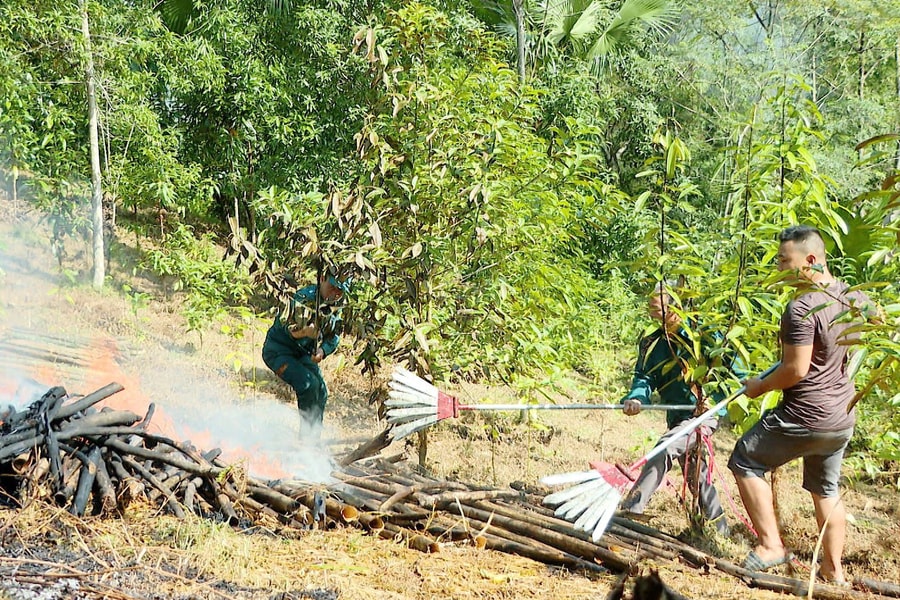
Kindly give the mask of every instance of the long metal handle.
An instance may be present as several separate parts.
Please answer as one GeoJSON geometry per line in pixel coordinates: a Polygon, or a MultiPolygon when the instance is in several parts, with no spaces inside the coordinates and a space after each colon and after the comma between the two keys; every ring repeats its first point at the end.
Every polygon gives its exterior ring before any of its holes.
{"type": "MultiPolygon", "coordinates": [[[[743,386],[718,403],[700,415],[685,422],[675,430],[675,432],[663,443],[658,445],[646,455],[628,468],[630,470],[639,468],[647,462],[664,451],[676,441],[695,430],[713,415],[723,408],[729,403],[745,392],[747,386],[743,386]]],[[[778,361],[765,371],[758,376],[763,379],[772,373],[782,363],[778,361]]]]}
{"type": "MultiPolygon", "coordinates": [[[[617,410],[625,408],[623,404],[480,404],[478,405],[459,405],[459,410],[484,411],[500,411],[537,410],[617,410]]],[[[649,404],[641,406],[641,410],[693,410],[695,405],[659,405],[649,404]]]]}

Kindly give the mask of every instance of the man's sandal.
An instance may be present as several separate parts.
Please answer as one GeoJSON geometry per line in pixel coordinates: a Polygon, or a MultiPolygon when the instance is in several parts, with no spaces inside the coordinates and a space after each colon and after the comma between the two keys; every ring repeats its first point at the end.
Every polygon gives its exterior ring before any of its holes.
{"type": "Polygon", "coordinates": [[[792,553],[786,553],[782,556],[768,561],[763,560],[755,551],[751,551],[742,563],[742,567],[750,571],[759,572],[763,572],[780,565],[790,562],[793,558],[792,553]]]}

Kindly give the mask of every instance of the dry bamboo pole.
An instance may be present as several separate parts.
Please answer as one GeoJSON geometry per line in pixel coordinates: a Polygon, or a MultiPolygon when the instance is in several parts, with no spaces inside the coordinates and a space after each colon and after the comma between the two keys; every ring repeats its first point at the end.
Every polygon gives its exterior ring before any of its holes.
{"type": "MultiPolygon", "coordinates": [[[[342,483],[342,484],[328,488],[339,497],[346,502],[379,514],[386,514],[380,508],[384,501],[384,496],[368,490],[342,483]]],[[[395,521],[400,513],[393,512],[389,518],[395,521]]],[[[420,518],[417,514],[415,518],[420,518]]],[[[400,505],[402,510],[403,505],[400,505]]]]}
{"type": "Polygon", "coordinates": [[[248,491],[255,500],[268,504],[274,509],[281,513],[293,513],[298,511],[305,512],[305,507],[297,500],[290,496],[270,487],[248,482],[248,491]]]}
{"type": "MultiPolygon", "coordinates": [[[[677,539],[650,527],[621,517],[615,516],[607,533],[597,544],[608,548],[609,544],[605,541],[610,534],[616,538],[618,544],[628,545],[624,537],[644,546],[642,551],[651,554],[659,554],[661,558],[666,558],[672,553],[679,554],[690,562],[697,565],[712,564],[713,559],[695,548],[684,543],[677,539]]],[[[587,540],[591,539],[590,534],[579,530],[575,530],[570,522],[562,520],[555,516],[552,510],[538,504],[528,504],[529,512],[533,519],[539,519],[549,527],[566,529],[574,536],[587,540]]],[[[500,506],[507,506],[502,502],[500,506]]]]}
{"type": "Polygon", "coordinates": [[[481,510],[460,503],[452,504],[447,502],[439,507],[449,512],[453,510],[472,522],[478,524],[485,532],[510,541],[524,547],[533,546],[536,553],[546,556],[556,564],[565,564],[586,563],[596,567],[595,559],[599,559],[612,568],[618,571],[628,571],[633,563],[594,544],[589,544],[568,536],[516,519],[481,510]]]}
{"type": "MultiPolygon", "coordinates": [[[[591,542],[588,534],[587,539],[580,539],[576,536],[570,535],[576,531],[569,523],[563,522],[559,524],[559,531],[543,534],[553,538],[553,543],[547,544],[554,547],[564,546],[577,551],[570,553],[576,557],[582,552],[592,560],[596,557],[613,567],[621,570],[629,568],[629,562],[616,553],[611,551],[608,547],[591,542]]],[[[518,530],[528,536],[540,535],[544,532],[543,523],[532,525],[522,522],[519,515],[507,514],[508,521],[494,517],[494,522],[499,525],[499,521],[503,520],[505,529],[518,530]]],[[[390,472],[386,475],[389,479],[401,485],[412,486],[430,483],[428,479],[421,475],[411,473],[402,475],[394,465],[389,465],[390,472]]],[[[502,496],[507,494],[493,494],[494,490],[475,490],[468,492],[449,492],[446,497],[450,499],[454,495],[466,497],[481,497],[502,496]]],[[[454,505],[445,499],[438,507],[446,510],[454,505]]],[[[480,515],[482,522],[489,513],[483,511],[480,515]]],[[[520,492],[514,491],[509,496],[520,497],[520,492]]],[[[427,503],[430,498],[426,496],[422,499],[427,503]]],[[[632,546],[625,542],[622,546],[632,546]]]]}
{"type": "MultiPolygon", "coordinates": [[[[808,581],[748,570],[722,559],[716,559],[715,566],[719,570],[743,580],[748,586],[784,593],[788,593],[800,596],[807,596],[809,591],[808,581]]],[[[821,583],[815,583],[813,591],[813,597],[825,600],[864,600],[872,598],[870,593],[846,589],[821,583]]]]}
{"type": "Polygon", "coordinates": [[[884,582],[862,577],[860,577],[853,579],[855,584],[869,591],[885,596],[900,598],[900,585],[884,582]]]}
{"type": "MultiPolygon", "coordinates": [[[[379,500],[379,504],[387,499],[396,492],[396,488],[373,480],[374,479],[348,476],[336,473],[335,475],[338,479],[342,479],[342,485],[358,490],[365,490],[371,494],[376,494],[379,500]]],[[[410,516],[416,518],[427,517],[429,512],[418,507],[414,507],[407,504],[398,504],[393,507],[396,514],[391,516],[391,520],[395,520],[398,516],[410,516]]],[[[340,495],[341,491],[340,487],[336,487],[334,491],[340,495]]]]}
{"type": "Polygon", "coordinates": [[[465,540],[471,541],[475,547],[481,549],[485,547],[485,540],[484,536],[474,532],[464,524],[448,522],[448,520],[437,517],[428,521],[425,525],[425,531],[432,535],[436,535],[438,540],[444,536],[455,542],[465,540]]]}
{"type": "MultiPolygon", "coordinates": [[[[521,520],[557,533],[567,537],[574,538],[601,548],[605,552],[612,552],[609,542],[604,537],[598,542],[593,542],[590,533],[575,529],[571,522],[565,521],[553,516],[548,516],[540,512],[532,512],[533,507],[529,504],[527,512],[505,503],[501,504],[489,502],[476,502],[472,506],[488,511],[494,511],[499,514],[521,520]]],[[[649,538],[646,543],[658,551],[661,558],[674,558],[677,552],[657,540],[655,545],[649,538]]],[[[616,544],[631,549],[637,552],[648,552],[647,548],[642,549],[634,544],[619,537],[616,544]]],[[[654,550],[648,553],[654,554],[654,550]]]]}
{"type": "MultiPolygon", "coordinates": [[[[581,567],[597,570],[598,567],[573,555],[569,555],[554,548],[547,547],[535,549],[531,552],[532,556],[539,555],[557,564],[585,563],[581,567]]],[[[505,541],[500,537],[499,532],[504,530],[500,527],[495,527],[498,533],[495,538],[489,541],[488,545],[501,550],[517,549],[525,552],[530,541],[528,539],[510,532],[504,532],[507,537],[505,541]],[[517,539],[508,539],[514,535],[517,539]]],[[[374,475],[355,465],[356,469],[348,467],[347,471],[359,473],[357,477],[346,481],[360,486],[390,494],[393,486],[380,485],[371,479],[374,475]]],[[[437,480],[429,480],[421,476],[414,476],[413,481],[396,473],[392,473],[397,484],[407,486],[419,484],[435,484],[437,480]]],[[[471,518],[475,514],[470,512],[467,518],[471,518]]],[[[603,548],[595,548],[602,553],[603,548]]],[[[622,563],[621,558],[616,561],[622,563]]],[[[485,522],[473,519],[478,522],[485,522]]]]}
{"type": "Polygon", "coordinates": [[[458,500],[463,503],[482,500],[499,499],[513,499],[521,497],[521,493],[515,490],[472,490],[463,492],[446,492],[432,495],[418,494],[417,502],[422,506],[437,505],[458,500]]]}
{"type": "Polygon", "coordinates": [[[358,522],[367,530],[373,533],[380,533],[380,531],[384,529],[385,523],[383,519],[376,514],[368,512],[360,512],[358,516],[358,522]]]}
{"type": "Polygon", "coordinates": [[[414,549],[428,554],[440,552],[441,547],[438,542],[418,533],[404,529],[392,523],[384,523],[384,527],[378,532],[382,538],[396,540],[402,540],[408,548],[414,549]]]}
{"type": "MultiPolygon", "coordinates": [[[[434,489],[436,486],[429,483],[419,483],[421,484],[406,485],[401,489],[396,492],[389,498],[383,502],[379,509],[382,511],[387,511],[390,507],[399,502],[400,502],[413,495],[429,489],[434,489]]],[[[445,482],[444,486],[438,486],[441,489],[446,489],[447,485],[446,484],[451,482],[445,482]]]]}
{"type": "Polygon", "coordinates": [[[369,441],[363,444],[345,456],[340,461],[340,465],[345,466],[357,461],[368,457],[379,452],[388,446],[393,441],[390,435],[391,428],[389,427],[369,441]]]}
{"type": "Polygon", "coordinates": [[[21,477],[27,474],[33,468],[35,461],[35,457],[34,453],[30,451],[14,457],[10,463],[11,468],[14,474],[21,477]]]}
{"type": "MultiPolygon", "coordinates": [[[[347,523],[351,523],[357,520],[360,512],[357,508],[350,504],[340,502],[329,496],[324,496],[324,502],[326,515],[337,522],[347,523]]],[[[315,510],[315,494],[311,491],[309,491],[299,499],[308,509],[315,510]]]]}

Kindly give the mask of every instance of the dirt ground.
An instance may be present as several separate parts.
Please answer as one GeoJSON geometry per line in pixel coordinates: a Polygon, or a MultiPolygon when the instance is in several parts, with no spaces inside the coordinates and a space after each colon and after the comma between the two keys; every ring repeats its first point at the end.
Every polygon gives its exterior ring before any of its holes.
{"type": "MultiPolygon", "coordinates": [[[[89,288],[89,245],[71,241],[62,268],[51,252],[46,224],[35,214],[0,201],[0,344],[0,400],[6,402],[23,389],[61,385],[72,393],[87,393],[115,380],[127,389],[111,400],[143,413],[151,400],[160,407],[155,422],[165,433],[192,440],[200,449],[217,446],[261,476],[315,478],[331,468],[327,457],[305,457],[298,439],[298,420],[289,389],[271,376],[258,355],[269,317],[212,323],[201,333],[189,331],[169,282],[159,282],[142,273],[133,273],[121,250],[114,250],[109,285],[99,293],[89,288]],[[42,355],[15,350],[25,347],[51,349],[42,355]]],[[[109,597],[162,598],[603,598],[612,587],[616,577],[571,573],[518,557],[449,544],[430,556],[351,530],[314,532],[297,539],[281,539],[266,533],[236,533],[220,525],[136,512],[118,520],[75,519],[60,510],[32,508],[0,511],[0,573],[42,562],[60,565],[59,581],[80,577],[87,563],[105,565],[109,597]]],[[[542,475],[586,469],[591,459],[629,463],[649,449],[665,428],[661,414],[644,414],[632,418],[610,411],[545,411],[523,424],[518,413],[477,413],[442,422],[428,432],[427,467],[435,476],[503,487],[518,481],[534,484],[542,475]]],[[[851,516],[845,557],[849,576],[900,582],[900,493],[855,482],[845,487],[843,499],[851,516]]],[[[387,370],[374,380],[355,370],[352,344],[347,343],[322,365],[331,389],[324,436],[337,456],[384,429],[366,398],[388,376],[387,370]]],[[[731,476],[724,467],[736,436],[722,429],[714,436],[716,477],[732,527],[730,537],[693,541],[713,554],[739,563],[753,543],[731,476]]],[[[817,534],[810,498],[799,488],[799,464],[779,470],[776,491],[785,540],[805,565],[811,562],[817,534]]],[[[647,564],[642,569],[658,569],[664,581],[690,598],[771,598],[774,593],[750,589],[734,578],[673,563],[647,564]]],[[[650,507],[651,525],[667,533],[689,536],[687,519],[680,504],[681,478],[676,468],[670,476],[672,485],[656,494],[650,507]]],[[[443,386],[466,402],[512,402],[515,396],[505,388],[448,384],[443,386]]],[[[610,375],[610,397],[589,399],[568,391],[573,400],[613,401],[626,381],[631,356],[609,359],[620,368],[610,375]]],[[[414,462],[418,453],[415,440],[395,442],[384,454],[403,452],[414,462]]],[[[82,591],[46,591],[45,597],[91,597],[82,591]]],[[[22,583],[16,593],[0,587],[0,600],[25,598],[22,583]]]]}

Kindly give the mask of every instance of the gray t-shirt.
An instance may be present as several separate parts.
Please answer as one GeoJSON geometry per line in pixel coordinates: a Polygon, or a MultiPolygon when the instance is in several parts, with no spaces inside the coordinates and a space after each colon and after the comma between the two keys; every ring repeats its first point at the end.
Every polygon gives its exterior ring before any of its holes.
{"type": "Polygon", "coordinates": [[[854,323],[842,318],[836,324],[834,320],[852,306],[861,308],[870,301],[866,295],[858,291],[848,292],[848,286],[842,282],[836,281],[826,287],[807,292],[790,302],[782,315],[780,334],[782,343],[795,346],[813,346],[810,368],[806,376],[793,386],[784,390],[784,399],[778,410],[787,420],[815,431],[841,431],[855,425],[855,410],[847,414],[847,406],[855,392],[853,383],[846,372],[848,351],[846,342],[858,336],[852,334],[842,335],[844,331],[854,323]]]}

